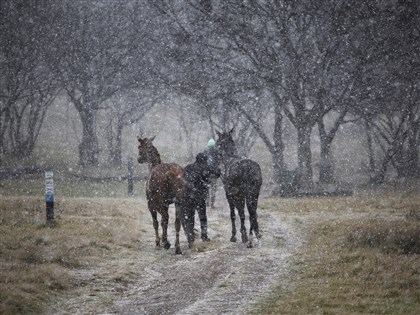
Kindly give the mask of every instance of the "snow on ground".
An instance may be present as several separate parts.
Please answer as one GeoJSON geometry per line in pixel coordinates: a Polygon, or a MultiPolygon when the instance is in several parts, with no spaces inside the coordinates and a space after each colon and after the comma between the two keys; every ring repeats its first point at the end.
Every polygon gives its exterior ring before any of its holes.
{"type": "MultiPolygon", "coordinates": [[[[82,284],[76,294],[57,301],[51,308],[51,313],[74,314],[242,314],[250,309],[280,283],[287,287],[293,284],[288,275],[294,252],[303,242],[302,232],[291,218],[287,222],[280,212],[273,213],[263,209],[258,210],[260,228],[262,239],[253,241],[255,247],[251,248],[240,242],[240,233],[236,234],[239,242],[235,243],[230,242],[231,226],[228,208],[225,198],[221,196],[216,203],[216,209],[208,209],[209,231],[210,242],[203,243],[201,239],[197,239],[195,251],[188,249],[185,235],[181,234],[181,247],[184,255],[174,255],[174,245],[168,251],[154,248],[154,233],[148,209],[141,209],[140,228],[145,231],[146,239],[140,241],[134,255],[125,256],[121,253],[121,258],[111,263],[118,264],[120,272],[112,275],[110,263],[104,260],[103,264],[87,270],[75,271],[75,276],[82,284]]],[[[169,239],[173,245],[175,241],[173,205],[170,210],[169,239]]],[[[239,220],[237,216],[237,230],[239,231],[239,220]]],[[[247,217],[247,229],[249,229],[249,222],[247,217]]]]}
{"type": "MultiPolygon", "coordinates": [[[[110,313],[151,314],[242,314],[267,293],[278,283],[280,278],[287,275],[292,252],[301,244],[300,237],[291,227],[288,223],[282,222],[274,215],[260,210],[259,219],[263,237],[258,243],[254,238],[254,248],[247,248],[246,244],[229,242],[231,226],[226,204],[208,212],[211,243],[202,244],[198,239],[198,251],[194,252],[184,248],[184,255],[178,256],[169,253],[156,251],[152,254],[159,256],[157,260],[144,267],[143,276],[134,283],[121,299],[112,305],[110,313]]],[[[169,235],[175,235],[172,230],[169,235]]]]}

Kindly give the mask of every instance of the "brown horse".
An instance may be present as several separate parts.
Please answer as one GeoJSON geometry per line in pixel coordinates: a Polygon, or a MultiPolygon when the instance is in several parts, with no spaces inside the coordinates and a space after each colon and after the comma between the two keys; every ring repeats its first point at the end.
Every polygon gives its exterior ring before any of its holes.
{"type": "Polygon", "coordinates": [[[180,247],[179,234],[183,219],[182,210],[182,202],[184,186],[184,172],[182,167],[175,163],[162,163],[158,151],[152,143],[155,137],[142,139],[138,137],[139,146],[138,147],[139,151],[138,160],[139,163],[148,163],[149,167],[149,175],[146,186],[146,195],[148,204],[148,208],[152,216],[156,239],[156,246],[160,248],[160,240],[158,229],[158,224],[157,213],[161,214],[162,236],[162,242],[165,249],[169,249],[171,245],[167,238],[167,232],[169,217],[168,209],[170,204],[175,203],[176,213],[175,225],[176,233],[176,241],[175,246],[176,250],[176,254],[182,254],[180,247]]]}

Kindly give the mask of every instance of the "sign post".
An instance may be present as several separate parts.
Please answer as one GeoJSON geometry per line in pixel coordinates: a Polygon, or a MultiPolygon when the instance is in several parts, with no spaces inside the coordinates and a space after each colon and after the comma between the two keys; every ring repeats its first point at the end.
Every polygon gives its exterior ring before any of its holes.
{"type": "Polygon", "coordinates": [[[53,171],[45,171],[45,185],[46,205],[46,216],[47,222],[54,220],[54,186],[53,175],[53,171]]]}

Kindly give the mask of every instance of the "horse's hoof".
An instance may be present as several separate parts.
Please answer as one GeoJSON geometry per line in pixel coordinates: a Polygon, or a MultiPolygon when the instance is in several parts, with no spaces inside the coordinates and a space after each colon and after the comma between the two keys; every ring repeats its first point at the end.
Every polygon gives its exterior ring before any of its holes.
{"type": "Polygon", "coordinates": [[[232,242],[236,242],[237,240],[235,236],[232,236],[230,240],[232,242]]]}
{"type": "Polygon", "coordinates": [[[182,252],[180,248],[178,247],[177,249],[176,247],[175,254],[180,255],[182,254],[182,252]]]}
{"type": "Polygon", "coordinates": [[[169,249],[171,245],[170,242],[166,241],[164,245],[164,247],[167,251],[169,249]]]}
{"type": "Polygon", "coordinates": [[[253,246],[252,242],[248,242],[247,248],[253,248],[253,246]]]}
{"type": "Polygon", "coordinates": [[[206,237],[202,237],[202,241],[205,242],[210,242],[210,238],[207,237],[209,236],[204,236],[206,237]]]}
{"type": "Polygon", "coordinates": [[[246,237],[242,237],[242,243],[247,243],[248,242],[248,238],[246,237]]]}

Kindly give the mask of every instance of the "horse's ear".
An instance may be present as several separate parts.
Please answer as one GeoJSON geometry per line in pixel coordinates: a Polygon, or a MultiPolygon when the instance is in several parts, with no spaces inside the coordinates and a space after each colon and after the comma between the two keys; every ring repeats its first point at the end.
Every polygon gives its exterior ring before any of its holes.
{"type": "Polygon", "coordinates": [[[221,137],[222,133],[217,130],[215,130],[218,137],[219,139],[221,137]]]}
{"type": "Polygon", "coordinates": [[[229,136],[233,136],[232,135],[234,131],[234,127],[235,128],[234,126],[229,132],[229,136]]]}
{"type": "Polygon", "coordinates": [[[142,143],[140,142],[144,141],[139,137],[141,136],[137,136],[138,142],[142,143]]]}
{"type": "Polygon", "coordinates": [[[157,136],[154,136],[149,139],[151,143],[155,138],[157,136]]]}

